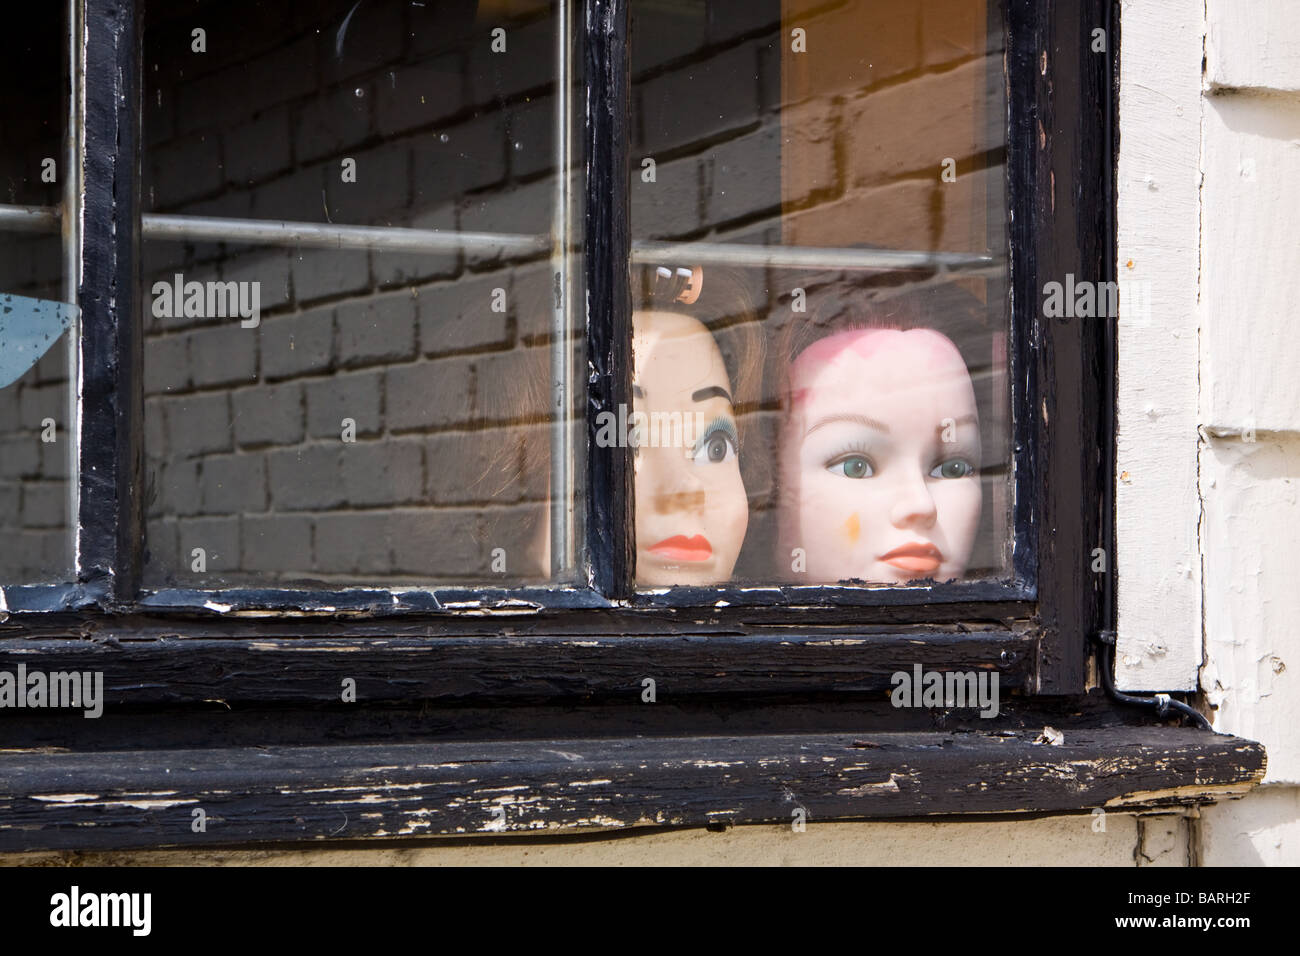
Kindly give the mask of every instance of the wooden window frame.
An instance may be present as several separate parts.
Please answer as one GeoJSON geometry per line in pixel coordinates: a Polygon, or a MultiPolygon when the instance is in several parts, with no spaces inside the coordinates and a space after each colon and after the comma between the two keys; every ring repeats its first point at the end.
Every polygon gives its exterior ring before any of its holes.
{"type": "Polygon", "coordinates": [[[84,117],[81,286],[83,387],[77,581],[66,585],[7,587],[8,620],[0,623],[0,661],[22,660],[29,669],[103,671],[106,718],[84,722],[31,713],[0,713],[16,752],[0,760],[0,849],[73,848],[487,832],[578,827],[789,820],[791,797],[817,820],[1088,807],[1140,792],[1202,786],[1151,803],[1201,801],[1206,786],[1242,790],[1262,775],[1263,750],[1247,742],[1157,725],[1109,702],[1089,678],[1092,636],[1113,629],[1113,573],[1091,572],[1094,548],[1113,556],[1114,333],[1107,321],[1042,319],[1040,289],[1055,277],[1114,279],[1114,112],[1119,36],[1110,1],[1090,0],[1066,10],[1045,0],[1006,1],[1015,548],[1008,579],[932,588],[760,587],[679,588],[649,596],[630,589],[632,504],[629,452],[594,441],[596,414],[631,401],[628,174],[629,70],[627,0],[583,1],[584,113],[589,457],[585,501],[593,588],[303,591],[255,589],[141,591],[143,420],[139,274],[140,2],[84,0],[84,117]],[[952,712],[903,714],[889,707],[890,674],[914,666],[997,673],[1004,707],[996,722],[952,712]],[[97,794],[150,792],[171,780],[194,799],[156,812],[32,800],[54,786],[97,794]],[[386,793],[371,819],[340,824],[329,799],[354,787],[386,793]],[[499,827],[493,786],[533,790],[538,803],[499,827]],[[1048,722],[1079,727],[1081,751],[1042,747],[1031,737],[1048,722]],[[223,809],[233,824],[196,833],[188,826],[191,802],[223,809]],[[1126,751],[1129,779],[1078,763],[1126,751]],[[1108,29],[1107,53],[1090,51],[1093,25],[1108,29]],[[446,804],[437,811],[403,802],[406,791],[446,804]],[[339,703],[343,680],[355,680],[358,704],[339,703]],[[267,775],[266,754],[278,752],[284,776],[267,775]],[[644,678],[655,680],[655,704],[642,702],[644,678]],[[1079,786],[1062,786],[1063,767],[1072,767],[1079,786]],[[57,741],[66,754],[32,752],[57,741]]]}

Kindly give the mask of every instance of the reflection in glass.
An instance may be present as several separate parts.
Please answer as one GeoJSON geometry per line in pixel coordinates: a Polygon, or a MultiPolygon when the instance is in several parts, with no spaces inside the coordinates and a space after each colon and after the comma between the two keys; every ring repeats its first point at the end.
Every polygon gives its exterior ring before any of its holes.
{"type": "Polygon", "coordinates": [[[653,272],[646,307],[633,313],[634,399],[632,442],[634,449],[637,529],[637,582],[642,585],[715,584],[730,579],[748,527],[748,502],[739,467],[742,440],[734,409],[748,398],[761,360],[755,340],[725,356],[710,330],[696,317],[723,303],[745,311],[745,305],[721,273],[681,270],[685,282],[673,282],[673,270],[661,266],[653,272]]]}
{"type": "MultiPolygon", "coordinates": [[[[706,296],[711,274],[724,270],[744,292],[749,308],[680,306],[707,329],[724,354],[749,336],[764,343],[761,384],[752,400],[733,407],[740,446],[736,460],[748,505],[743,542],[732,573],[705,582],[905,584],[1002,576],[1009,547],[1009,413],[1007,393],[1005,130],[1002,8],[992,0],[898,0],[827,5],[813,0],[759,0],[741,5],[720,0],[678,5],[632,0],[633,131],[630,196],[634,266],[703,273],[706,296]]],[[[703,583],[687,566],[644,574],[646,536],[658,542],[637,472],[638,583],[644,586],[703,583]]]]}
{"type": "Polygon", "coordinates": [[[146,586],[210,587],[226,584],[503,585],[565,581],[574,574],[574,395],[568,386],[576,356],[571,265],[573,165],[560,129],[577,79],[554,5],[536,1],[412,4],[398,0],[240,1],[210,6],[201,22],[162,3],[145,4],[144,287],[165,295],[180,281],[202,284],[203,301],[177,309],[152,296],[145,315],[146,456],[152,495],[147,517],[146,586]],[[240,295],[257,285],[257,315],[211,307],[211,287],[240,295]],[[191,29],[206,27],[206,54],[191,51],[191,29]]]}
{"type": "Polygon", "coordinates": [[[0,585],[67,582],[74,577],[70,522],[75,426],[71,415],[69,359],[76,314],[72,291],[64,288],[63,256],[57,218],[68,170],[65,154],[67,48],[64,3],[22,4],[6,8],[6,24],[0,44],[0,83],[7,92],[0,106],[0,128],[5,133],[0,155],[0,535],[0,585]],[[34,232],[30,207],[40,207],[49,227],[34,232]]]}
{"type": "Polygon", "coordinates": [[[779,439],[780,465],[778,520],[781,553],[802,553],[809,577],[820,582],[853,577],[868,582],[899,583],[926,578],[943,581],[962,577],[969,564],[981,512],[979,464],[982,460],[978,408],[969,370],[957,344],[933,327],[938,316],[908,315],[896,302],[892,310],[864,296],[835,301],[835,320],[818,323],[815,316],[799,330],[820,335],[804,348],[786,347],[781,351],[794,357],[788,366],[779,439]]]}

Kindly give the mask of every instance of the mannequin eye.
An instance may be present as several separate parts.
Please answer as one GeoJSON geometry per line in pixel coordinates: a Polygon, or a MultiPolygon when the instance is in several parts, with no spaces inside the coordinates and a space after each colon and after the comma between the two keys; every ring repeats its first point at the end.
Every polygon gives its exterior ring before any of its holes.
{"type": "Polygon", "coordinates": [[[834,474],[853,479],[860,479],[871,477],[874,473],[871,463],[865,456],[856,454],[843,457],[827,465],[827,469],[834,474]]]}
{"type": "Polygon", "coordinates": [[[976,470],[969,461],[959,458],[953,458],[945,461],[936,466],[931,472],[929,477],[945,479],[958,479],[972,476],[976,470]]]}
{"type": "Polygon", "coordinates": [[[739,439],[734,425],[729,420],[719,419],[709,426],[702,438],[697,444],[691,455],[696,464],[716,464],[735,459],[738,453],[739,439]]]}

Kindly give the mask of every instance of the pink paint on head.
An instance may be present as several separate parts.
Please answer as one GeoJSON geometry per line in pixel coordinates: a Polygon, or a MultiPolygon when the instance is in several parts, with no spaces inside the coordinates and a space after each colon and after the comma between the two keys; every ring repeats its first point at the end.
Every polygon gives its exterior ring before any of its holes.
{"type": "MultiPolygon", "coordinates": [[[[806,381],[851,356],[867,360],[883,349],[895,348],[904,343],[917,344],[923,341],[928,345],[928,358],[936,368],[951,363],[954,358],[965,366],[956,347],[944,334],[931,329],[919,328],[904,330],[885,328],[858,328],[839,332],[816,341],[799,354],[791,365],[790,382],[806,381]]],[[[792,402],[799,403],[806,398],[808,388],[794,388],[791,393],[792,402]]]]}

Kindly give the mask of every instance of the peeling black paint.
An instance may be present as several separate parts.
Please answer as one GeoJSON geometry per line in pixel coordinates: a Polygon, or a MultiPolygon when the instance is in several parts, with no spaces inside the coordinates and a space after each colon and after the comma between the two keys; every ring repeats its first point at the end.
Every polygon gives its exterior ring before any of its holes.
{"type": "Polygon", "coordinates": [[[1106,591],[1113,588],[1114,568],[1102,575],[1091,572],[1091,550],[1111,543],[1112,529],[1102,524],[1103,502],[1114,495],[1111,455],[1115,424],[1102,390],[1113,387],[1113,361],[1104,321],[1043,322],[1039,305],[1044,284],[1071,274],[1093,281],[1105,280],[1114,254],[1114,236],[1105,234],[1113,201],[1107,169],[1115,160],[1105,121],[1105,105],[1114,94],[1106,58],[1090,52],[1089,27],[1106,21],[1107,0],[1093,0],[1068,10],[1037,0],[1009,0],[1007,54],[1009,109],[1008,183],[1011,208],[1013,366],[1024,370],[1025,389],[1014,394],[1016,444],[1025,456],[1016,463],[1016,495],[1035,499],[1027,553],[1014,555],[1018,570],[1036,563],[1039,586],[1038,620],[1043,629],[1037,688],[1044,694],[1077,694],[1084,689],[1088,636],[1100,629],[1106,591]],[[1047,420],[1036,411],[1047,408],[1047,420]]]}
{"type": "Polygon", "coordinates": [[[631,406],[631,302],[629,282],[630,232],[628,190],[631,103],[627,0],[587,0],[584,6],[585,22],[586,215],[585,242],[586,320],[588,464],[586,499],[587,556],[593,588],[615,600],[627,597],[635,559],[634,527],[632,510],[630,448],[602,446],[596,439],[598,415],[631,406]]]}
{"type": "Polygon", "coordinates": [[[1059,747],[1034,743],[1033,731],[997,734],[877,734],[864,749],[854,735],[537,740],[529,742],[464,742],[196,749],[98,754],[0,753],[0,850],[114,848],[586,830],[648,826],[759,823],[789,824],[798,809],[810,820],[904,818],[939,814],[1077,810],[1108,805],[1127,809],[1187,805],[1244,792],[1264,774],[1263,747],[1237,739],[1164,727],[1069,733],[1059,747]],[[203,809],[207,827],[195,833],[193,810],[203,809]]]}
{"type": "Polygon", "coordinates": [[[890,688],[890,675],[919,663],[928,670],[996,671],[1004,693],[1028,687],[1033,670],[1035,634],[995,628],[974,631],[842,631],[747,634],[687,632],[639,637],[588,633],[565,635],[534,634],[523,628],[512,634],[433,635],[418,626],[362,640],[341,622],[315,636],[275,636],[261,628],[231,628],[227,621],[200,636],[181,637],[157,625],[96,628],[80,639],[59,638],[0,640],[0,670],[23,662],[31,669],[103,671],[106,707],[193,703],[211,699],[284,703],[339,702],[341,680],[355,679],[359,702],[407,700],[449,701],[544,699],[553,701],[638,699],[644,677],[654,678],[661,698],[810,693],[865,694],[890,688]]]}
{"type": "Polygon", "coordinates": [[[142,400],[140,375],[142,343],[137,333],[139,193],[138,147],[141,118],[136,4],[107,0],[89,0],[85,3],[83,176],[82,273],[79,294],[82,321],[79,551],[78,580],[83,584],[104,580],[111,601],[133,598],[138,582],[139,544],[142,538],[140,493],[142,400]]]}

